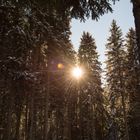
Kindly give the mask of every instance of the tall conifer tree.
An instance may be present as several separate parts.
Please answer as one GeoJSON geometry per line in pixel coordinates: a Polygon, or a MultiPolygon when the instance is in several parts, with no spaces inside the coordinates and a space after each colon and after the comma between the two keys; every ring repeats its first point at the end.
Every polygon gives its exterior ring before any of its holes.
{"type": "Polygon", "coordinates": [[[138,63],[138,60],[135,54],[137,53],[137,50],[136,35],[135,31],[132,27],[127,34],[126,37],[126,45],[125,43],[127,53],[126,58],[126,89],[129,99],[129,117],[128,116],[129,122],[129,127],[130,133],[129,131],[130,136],[130,140],[137,140],[139,135],[139,128],[140,124],[139,121],[140,115],[138,106],[140,105],[138,99],[139,101],[139,97],[137,97],[137,86],[139,82],[138,71],[137,67],[138,63]]]}
{"type": "Polygon", "coordinates": [[[93,139],[91,140],[98,139],[102,140],[104,136],[103,130],[104,120],[104,116],[103,99],[101,83],[101,66],[99,61],[98,58],[99,57],[96,48],[97,48],[95,42],[94,38],[87,32],[87,33],[84,32],[82,36],[80,46],[78,55],[79,57],[80,64],[85,70],[85,75],[88,75],[84,77],[85,80],[82,84],[81,82],[80,95],[80,111],[81,113],[80,118],[81,123],[80,121],[82,131],[81,135],[83,139],[89,139],[87,140],[93,139]]]}
{"type": "Polygon", "coordinates": [[[126,116],[126,107],[125,102],[126,96],[125,92],[124,65],[124,58],[125,54],[123,46],[123,43],[122,32],[119,26],[117,26],[117,24],[115,20],[113,20],[111,26],[110,31],[110,35],[107,41],[106,48],[107,49],[106,53],[107,57],[106,66],[107,72],[106,74],[107,84],[109,95],[110,105],[110,109],[112,120],[110,127],[110,138],[108,139],[114,140],[121,139],[125,137],[128,139],[128,130],[126,116]]]}

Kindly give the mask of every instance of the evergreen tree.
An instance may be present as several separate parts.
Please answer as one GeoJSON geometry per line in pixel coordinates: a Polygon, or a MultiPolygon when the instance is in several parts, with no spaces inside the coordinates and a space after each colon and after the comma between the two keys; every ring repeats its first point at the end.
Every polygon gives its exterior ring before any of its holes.
{"type": "MultiPolygon", "coordinates": [[[[133,12],[135,24],[136,32],[137,48],[135,52],[135,55],[138,63],[137,64],[136,73],[138,78],[139,77],[140,77],[140,0],[131,0],[131,1],[133,5],[133,12]]],[[[134,119],[135,120],[137,120],[134,123],[134,128],[135,132],[137,132],[135,136],[136,139],[140,139],[140,133],[139,135],[140,129],[140,118],[139,120],[140,116],[140,94],[139,96],[140,90],[140,78],[137,81],[137,86],[135,87],[136,91],[135,89],[135,95],[133,99],[133,104],[131,104],[131,108],[134,108],[130,111],[132,111],[131,113],[134,119]],[[135,127],[136,126],[138,127],[135,127]]],[[[132,134],[134,132],[133,130],[132,134]]]]}
{"type": "Polygon", "coordinates": [[[63,124],[64,116],[63,118],[64,102],[64,91],[65,87],[62,87],[61,81],[65,80],[63,75],[64,71],[59,70],[56,75],[55,73],[58,69],[58,63],[62,63],[66,68],[68,64],[63,60],[70,60],[72,56],[72,46],[69,41],[70,30],[69,25],[70,21],[67,15],[61,18],[58,13],[53,12],[48,15],[48,11],[45,12],[41,11],[40,7],[37,8],[35,4],[30,5],[29,3],[25,4],[20,1],[8,1],[3,3],[0,7],[1,11],[0,13],[1,17],[0,30],[0,50],[4,53],[0,53],[0,75],[1,79],[0,83],[1,87],[0,100],[0,118],[1,122],[0,124],[1,132],[0,139],[4,140],[5,139],[9,140],[14,139],[27,139],[31,140],[40,139],[48,139],[48,133],[53,133],[60,139],[63,137],[63,124]],[[58,122],[53,129],[49,122],[53,122],[56,117],[58,122]],[[56,103],[57,109],[52,109],[51,106],[56,103]],[[49,94],[53,92],[55,96],[51,97],[49,94]],[[57,115],[51,116],[55,111],[57,115]],[[52,92],[52,87],[55,89],[52,92]],[[50,81],[57,81],[56,83],[50,81]],[[51,77],[48,81],[48,77],[51,77]],[[57,26],[60,24],[62,26],[57,26]],[[58,78],[60,80],[58,83],[58,78]]]}
{"type": "Polygon", "coordinates": [[[138,75],[137,67],[138,63],[137,58],[135,55],[136,51],[137,51],[136,34],[134,29],[132,27],[127,34],[126,37],[126,43],[125,45],[127,50],[126,63],[126,78],[127,76],[126,83],[126,89],[129,99],[129,107],[128,105],[129,113],[129,127],[130,133],[129,131],[130,137],[130,139],[136,140],[138,135],[139,135],[139,119],[135,119],[140,117],[137,108],[133,107],[137,104],[138,106],[138,103],[136,99],[135,101],[136,96],[137,88],[138,81],[139,79],[137,75],[138,75]]]}
{"type": "Polygon", "coordinates": [[[87,33],[84,32],[82,36],[80,46],[78,55],[79,57],[79,61],[80,65],[84,68],[85,72],[85,75],[82,82],[79,83],[80,89],[79,99],[80,109],[80,127],[81,131],[80,136],[81,134],[81,139],[88,139],[86,140],[95,139],[100,139],[100,140],[104,139],[104,131],[103,133],[104,127],[104,114],[103,99],[101,83],[101,68],[100,63],[98,59],[98,54],[96,48],[97,48],[95,42],[94,38],[87,32],[87,33]]]}
{"type": "Polygon", "coordinates": [[[136,75],[137,60],[135,54],[136,48],[137,50],[136,38],[136,34],[134,29],[132,27],[127,34],[126,37],[126,41],[125,45],[126,49],[126,75],[127,79],[126,84],[127,87],[126,87],[128,91],[127,90],[130,102],[130,105],[134,98],[134,96],[133,98],[136,88],[135,90],[137,83],[138,82],[134,80],[138,80],[138,78],[136,78],[137,73],[136,75]]]}
{"type": "Polygon", "coordinates": [[[68,65],[65,62],[66,58],[71,58],[72,50],[70,46],[69,39],[70,32],[69,27],[70,17],[79,18],[83,20],[87,17],[92,16],[92,19],[98,19],[100,15],[112,10],[109,1],[96,1],[96,3],[89,1],[62,1],[64,0],[59,1],[53,0],[49,1],[39,0],[41,1],[25,0],[7,0],[5,1],[1,0],[0,3],[0,71],[0,84],[1,88],[0,99],[0,128],[1,134],[0,139],[4,140],[19,139],[26,139],[30,140],[41,139],[63,139],[63,133],[64,129],[63,125],[64,119],[64,113],[66,109],[64,102],[65,96],[64,86],[60,83],[65,81],[64,77],[59,81],[58,79],[64,75],[61,71],[58,75],[52,71],[57,71],[57,64],[64,61],[65,67],[68,65]],[[66,56],[70,53],[69,57],[66,56]]]}
{"type": "Polygon", "coordinates": [[[110,130],[109,135],[111,136],[107,139],[115,140],[120,139],[125,139],[123,138],[129,139],[128,133],[127,120],[126,108],[125,101],[127,97],[125,91],[125,86],[124,69],[124,65],[125,63],[124,58],[125,54],[123,46],[122,32],[119,26],[118,27],[115,20],[113,20],[111,26],[110,31],[110,35],[107,41],[106,47],[107,51],[106,50],[107,59],[106,64],[107,74],[106,72],[107,85],[110,103],[110,111],[112,119],[109,130],[110,130]]]}

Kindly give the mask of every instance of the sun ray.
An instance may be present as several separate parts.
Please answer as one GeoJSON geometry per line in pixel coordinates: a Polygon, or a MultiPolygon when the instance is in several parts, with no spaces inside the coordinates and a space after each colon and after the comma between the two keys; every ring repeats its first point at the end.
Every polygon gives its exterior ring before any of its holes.
{"type": "Polygon", "coordinates": [[[73,77],[77,79],[80,79],[83,75],[83,71],[80,67],[76,66],[78,67],[74,67],[72,70],[72,72],[71,72],[73,77]]]}

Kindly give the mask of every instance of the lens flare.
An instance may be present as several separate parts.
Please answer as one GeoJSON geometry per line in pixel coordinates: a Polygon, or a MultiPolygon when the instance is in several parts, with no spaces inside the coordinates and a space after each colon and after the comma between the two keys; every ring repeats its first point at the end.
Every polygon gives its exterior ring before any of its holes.
{"type": "Polygon", "coordinates": [[[65,66],[61,63],[60,62],[57,66],[58,69],[63,69],[64,67],[65,66]]]}

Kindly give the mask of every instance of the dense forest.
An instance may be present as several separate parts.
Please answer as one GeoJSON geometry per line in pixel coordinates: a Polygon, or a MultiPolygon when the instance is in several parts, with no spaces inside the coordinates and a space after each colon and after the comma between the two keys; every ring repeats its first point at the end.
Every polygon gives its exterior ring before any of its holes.
{"type": "Polygon", "coordinates": [[[95,38],[90,33],[85,31],[79,38],[81,38],[78,52],[75,51],[70,39],[71,32],[70,27],[71,20],[74,18],[83,22],[89,18],[97,20],[103,15],[113,11],[112,6],[119,0],[30,0],[0,0],[0,140],[140,140],[140,0],[131,0],[133,7],[133,13],[135,21],[135,29],[130,28],[127,34],[123,35],[122,30],[115,19],[112,22],[108,28],[108,36],[106,42],[106,49],[105,53],[106,57],[106,69],[102,69],[95,38]],[[104,81],[102,75],[105,70],[105,80],[104,81]],[[77,69],[73,72],[73,68],[77,69]]]}

